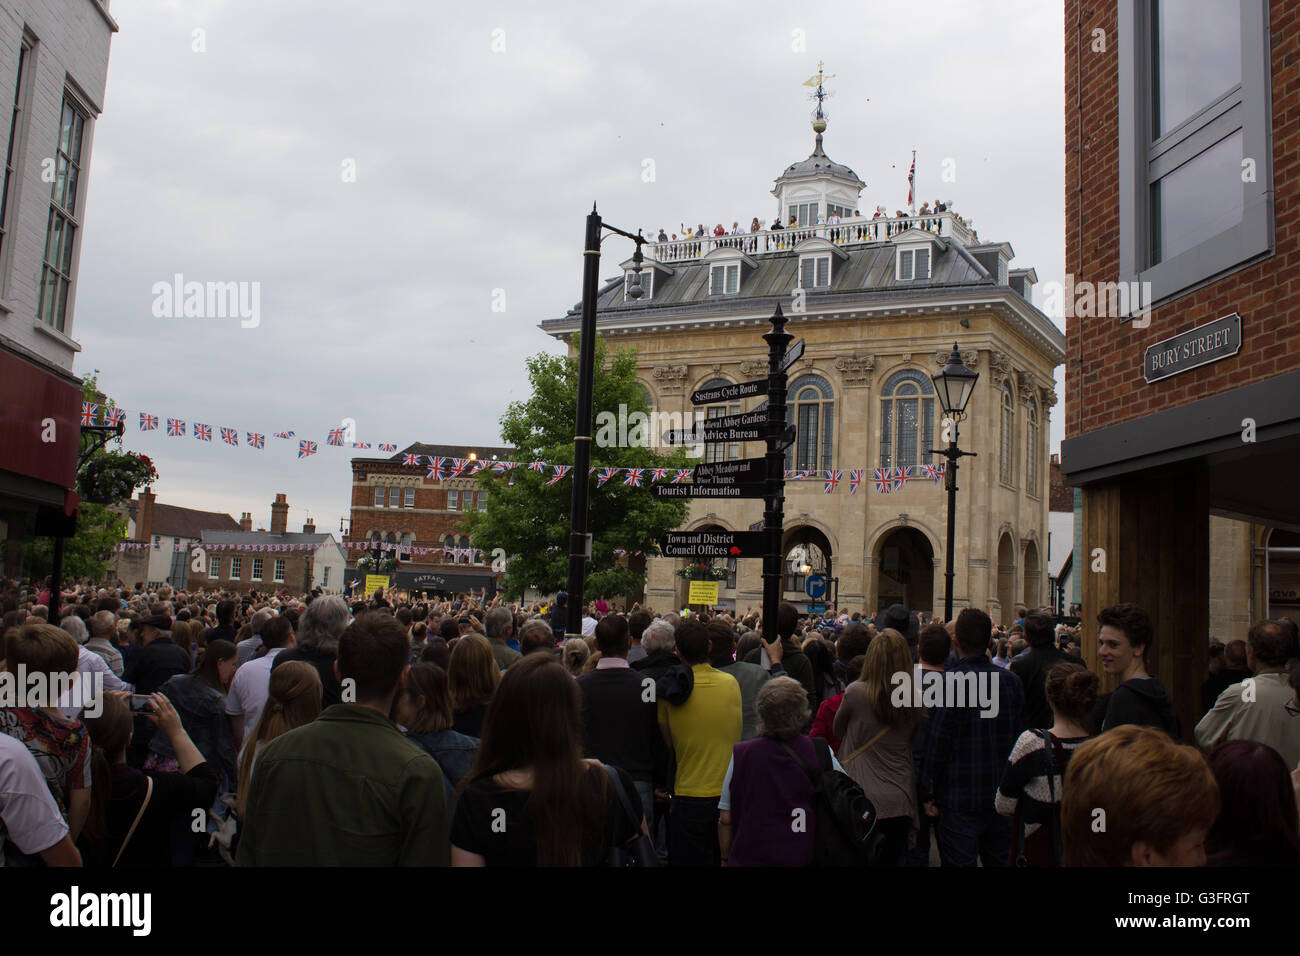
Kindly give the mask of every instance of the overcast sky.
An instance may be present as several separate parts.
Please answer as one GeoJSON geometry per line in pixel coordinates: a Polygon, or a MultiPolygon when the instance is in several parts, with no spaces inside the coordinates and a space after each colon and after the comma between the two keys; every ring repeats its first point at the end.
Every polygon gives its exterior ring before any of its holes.
{"type": "MultiPolygon", "coordinates": [[[[541,350],[562,351],[536,324],[565,313],[580,297],[583,221],[594,199],[608,222],[629,229],[774,217],[773,179],[812,150],[807,80],[822,59],[831,74],[826,152],[867,181],[860,208],[905,206],[911,150],[916,148],[918,195],[949,199],[986,239],[1012,242],[1016,267],[1034,266],[1042,283],[1063,272],[1063,18],[1061,2],[823,2],[797,13],[779,2],[614,4],[457,4],[386,0],[117,0],[105,106],[95,131],[76,307],[77,375],[99,371],[100,386],[130,412],[126,446],[156,457],[160,502],[252,516],[264,527],[276,492],[288,494],[291,531],[312,514],[320,530],[336,530],[349,509],[352,450],[325,445],[326,430],[354,418],[359,441],[494,444],[506,404],[526,394],[525,357],[541,350]],[[245,329],[238,318],[157,318],[153,287],[179,273],[187,280],[259,283],[259,324],[245,329]],[[137,431],[138,410],[213,426],[212,443],[137,431]],[[319,441],[319,454],[299,462],[296,443],[271,437],[284,428],[319,441]],[[223,425],[240,429],[238,449],[219,442],[223,425]],[[265,450],[244,447],[248,430],[266,434],[265,450]],[[944,159],[954,160],[955,182],[940,181],[944,159]],[[497,289],[505,291],[505,311],[491,310],[497,289]],[[654,182],[642,180],[645,159],[654,161],[654,182]]],[[[609,240],[601,277],[615,275],[632,247],[609,240]]],[[[1063,365],[1051,427],[1054,450],[1063,434],[1063,365]]]]}

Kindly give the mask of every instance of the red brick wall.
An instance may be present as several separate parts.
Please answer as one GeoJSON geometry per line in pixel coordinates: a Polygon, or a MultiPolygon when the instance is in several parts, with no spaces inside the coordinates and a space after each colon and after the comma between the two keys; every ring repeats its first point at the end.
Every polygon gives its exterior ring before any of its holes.
{"type": "MultiPolygon", "coordinates": [[[[1275,252],[1271,256],[1152,310],[1150,328],[1137,329],[1114,318],[1067,318],[1066,435],[1071,437],[1257,382],[1300,367],[1300,119],[1300,6],[1287,0],[1272,0],[1270,8],[1275,252]],[[1237,355],[1147,386],[1143,378],[1143,351],[1152,343],[1235,311],[1242,315],[1242,348],[1237,355]]],[[[1118,137],[1118,47],[1116,3],[1065,0],[1066,269],[1077,281],[1110,282],[1119,281],[1118,137]],[[1092,31],[1099,27],[1106,33],[1106,52],[1092,51],[1092,31]]]]}
{"type": "MultiPolygon", "coordinates": [[[[349,540],[363,539],[373,530],[379,530],[384,537],[391,531],[399,542],[403,533],[412,533],[413,547],[439,547],[449,533],[458,539],[467,533],[461,525],[466,516],[463,499],[466,493],[482,494],[474,479],[465,478],[439,483],[426,479],[424,468],[385,463],[381,466],[358,466],[354,468],[351,510],[352,530],[349,540]],[[414,508],[387,508],[387,496],[383,508],[374,508],[374,484],[367,484],[375,474],[381,482],[388,476],[416,477],[414,508]],[[460,501],[456,512],[447,511],[448,487],[456,487],[460,501]]],[[[443,565],[442,556],[414,556],[411,565],[443,565]]],[[[361,554],[354,550],[347,552],[347,563],[352,566],[361,554]]],[[[405,503],[405,484],[401,500],[405,503]]]]}
{"type": "MultiPolygon", "coordinates": [[[[264,594],[282,591],[297,594],[302,593],[308,562],[312,556],[305,552],[257,552],[224,549],[212,551],[213,555],[220,557],[223,577],[213,581],[208,580],[206,565],[202,572],[190,572],[187,579],[189,588],[217,587],[235,592],[243,593],[254,589],[264,594]],[[230,559],[237,556],[241,558],[241,575],[239,580],[229,579],[230,559]],[[278,558],[285,561],[284,582],[280,583],[273,581],[275,562],[278,558]],[[263,561],[261,581],[252,581],[252,568],[255,557],[263,561]]],[[[331,587],[336,588],[342,584],[331,581],[331,587]]]]}

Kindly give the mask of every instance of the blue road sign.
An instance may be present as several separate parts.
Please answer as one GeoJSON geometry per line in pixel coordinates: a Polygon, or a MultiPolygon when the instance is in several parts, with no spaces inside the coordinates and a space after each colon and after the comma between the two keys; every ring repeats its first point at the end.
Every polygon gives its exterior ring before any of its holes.
{"type": "Polygon", "coordinates": [[[819,601],[826,595],[827,585],[827,580],[824,575],[817,574],[811,575],[806,579],[805,590],[808,596],[815,601],[819,601]]]}

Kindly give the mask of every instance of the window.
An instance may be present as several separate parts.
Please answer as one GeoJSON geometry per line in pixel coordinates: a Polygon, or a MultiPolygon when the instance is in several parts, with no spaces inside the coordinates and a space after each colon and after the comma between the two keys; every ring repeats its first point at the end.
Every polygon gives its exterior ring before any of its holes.
{"type": "Polygon", "coordinates": [[[640,288],[643,294],[640,299],[633,299],[629,293],[632,283],[634,273],[629,269],[625,276],[625,299],[629,302],[646,302],[652,297],[654,269],[643,269],[640,275],[640,288]]]}
{"type": "Polygon", "coordinates": [[[404,506],[407,508],[415,508],[415,488],[406,488],[404,494],[404,506]]]}
{"type": "Polygon", "coordinates": [[[737,294],[739,290],[739,281],[740,263],[713,265],[710,271],[710,282],[709,295],[730,295],[737,294]]]}
{"type": "Polygon", "coordinates": [[[1138,302],[1142,307],[1180,295],[1226,271],[1267,253],[1273,247],[1268,4],[1263,0],[1142,0],[1119,7],[1119,158],[1120,280],[1150,284],[1149,299],[1138,302]],[[1245,160],[1253,160],[1254,176],[1247,176],[1245,160]]]}
{"type": "Polygon", "coordinates": [[[828,222],[831,216],[838,216],[842,219],[851,218],[853,213],[849,207],[827,202],[827,216],[828,222]]]}
{"type": "Polygon", "coordinates": [[[453,536],[447,535],[444,540],[443,544],[444,550],[443,558],[445,563],[450,563],[455,561],[453,550],[456,546],[455,540],[453,536]]]}
{"type": "Polygon", "coordinates": [[[412,540],[411,533],[403,533],[400,542],[403,560],[409,560],[412,540]]]}
{"type": "Polygon", "coordinates": [[[220,578],[220,558],[213,556],[209,556],[208,565],[208,575],[209,579],[216,580],[220,578]]]}
{"type": "Polygon", "coordinates": [[[455,489],[449,489],[447,492],[447,508],[450,510],[458,510],[459,505],[458,502],[459,492],[455,489]]]}
{"type": "Polygon", "coordinates": [[[389,488],[388,507],[393,508],[399,508],[401,505],[401,493],[402,489],[395,487],[389,488]]]}
{"type": "Polygon", "coordinates": [[[486,511],[487,507],[488,493],[480,491],[478,494],[478,511],[486,511]]]}
{"type": "Polygon", "coordinates": [[[180,549],[180,537],[173,537],[173,551],[180,549]]]}
{"type": "Polygon", "coordinates": [[[928,452],[934,436],[934,419],[935,399],[932,381],[920,371],[902,370],[890,376],[882,387],[880,462],[881,468],[914,467],[932,462],[933,458],[928,452]]]}
{"type": "Polygon", "coordinates": [[[831,282],[830,255],[823,256],[805,256],[800,259],[800,288],[805,289],[829,288],[831,282]]]}
{"type": "Polygon", "coordinates": [[[470,542],[469,538],[465,536],[461,536],[459,540],[458,546],[462,553],[460,557],[460,563],[470,563],[472,555],[470,542]]]}
{"type": "Polygon", "coordinates": [[[792,204],[789,208],[789,214],[794,217],[796,225],[801,226],[815,225],[819,212],[819,202],[808,202],[804,203],[792,204]]]}
{"type": "Polygon", "coordinates": [[[275,558],[273,566],[273,581],[279,583],[284,583],[285,565],[285,559],[281,558],[275,558]]]}
{"type": "Polygon", "coordinates": [[[1039,457],[1038,436],[1038,414],[1036,402],[1031,397],[1027,403],[1026,458],[1026,491],[1036,497],[1042,497],[1038,484],[1038,461],[1039,457]]]}
{"type": "Polygon", "coordinates": [[[158,535],[154,535],[152,544],[153,550],[160,550],[161,537],[158,535]]]}
{"type": "Polygon", "coordinates": [[[833,466],[833,433],[834,411],[833,390],[828,382],[818,375],[801,375],[789,387],[787,397],[787,420],[796,425],[796,442],[786,453],[786,469],[823,471],[833,466]]]}
{"type": "Polygon", "coordinates": [[[230,578],[234,580],[240,580],[242,572],[242,557],[236,556],[231,558],[230,574],[230,578]]]}
{"type": "Polygon", "coordinates": [[[374,501],[374,508],[380,508],[384,507],[385,499],[385,490],[382,486],[378,486],[375,488],[374,501]]]}
{"type": "Polygon", "coordinates": [[[257,557],[252,559],[252,571],[251,580],[256,581],[262,581],[263,562],[263,558],[257,557]]]}
{"type": "Polygon", "coordinates": [[[82,142],[85,118],[65,93],[61,118],[59,140],[57,145],[39,302],[37,314],[41,321],[60,332],[65,332],[67,305],[72,282],[74,243],[79,221],[76,213],[82,142]]]}
{"type": "Polygon", "coordinates": [[[898,250],[897,259],[896,277],[898,281],[907,281],[930,278],[930,247],[918,247],[898,250]]]}
{"type": "Polygon", "coordinates": [[[16,187],[15,176],[18,161],[18,144],[24,125],[22,116],[24,107],[26,68],[30,58],[31,46],[27,40],[23,40],[20,45],[6,157],[2,191],[0,195],[0,262],[8,247],[7,239],[10,225],[10,213],[16,187]]]}
{"type": "Polygon", "coordinates": [[[1011,486],[1014,482],[1014,454],[1013,450],[1014,428],[1014,397],[1009,383],[1003,383],[1001,398],[1000,455],[1000,481],[1011,486]]]}
{"type": "MultiPolygon", "coordinates": [[[[704,460],[708,463],[740,459],[740,447],[738,443],[723,444],[719,443],[704,444],[704,460]]],[[[737,402],[706,406],[703,410],[706,419],[714,419],[741,413],[741,405],[737,402]]],[[[714,378],[701,385],[702,390],[732,384],[726,378],[714,378]]]]}
{"type": "Polygon", "coordinates": [[[330,567],[326,564],[322,569],[322,586],[328,586],[329,582],[330,567]]]}

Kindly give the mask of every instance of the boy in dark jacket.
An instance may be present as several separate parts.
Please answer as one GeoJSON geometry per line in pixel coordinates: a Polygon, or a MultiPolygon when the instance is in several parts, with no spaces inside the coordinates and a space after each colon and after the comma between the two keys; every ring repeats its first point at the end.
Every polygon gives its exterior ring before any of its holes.
{"type": "Polygon", "coordinates": [[[1097,719],[1097,731],[1101,733],[1123,724],[1137,724],[1162,729],[1176,739],[1179,735],[1179,723],[1167,690],[1158,678],[1147,673],[1145,659],[1154,643],[1154,628],[1147,612],[1135,604],[1127,603],[1106,608],[1098,615],[1099,631],[1099,658],[1105,673],[1118,675],[1121,682],[1113,693],[1100,699],[1093,717],[1097,719]]]}

